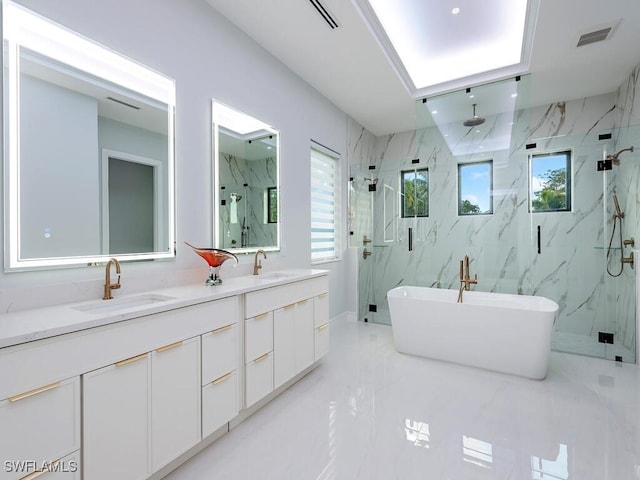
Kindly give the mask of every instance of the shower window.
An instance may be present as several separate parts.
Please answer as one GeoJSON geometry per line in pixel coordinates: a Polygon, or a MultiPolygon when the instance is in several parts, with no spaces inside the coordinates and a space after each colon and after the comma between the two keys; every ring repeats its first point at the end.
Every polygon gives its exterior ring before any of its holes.
{"type": "Polygon", "coordinates": [[[267,190],[267,223],[278,223],[278,208],[277,210],[278,200],[277,187],[269,187],[267,190]]]}
{"type": "Polygon", "coordinates": [[[428,189],[428,168],[405,171],[401,171],[401,215],[403,218],[414,217],[428,217],[429,206],[428,189]]]}
{"type": "Polygon", "coordinates": [[[493,213],[493,197],[492,193],[493,185],[493,160],[464,164],[458,164],[458,215],[487,215],[493,213]]]}
{"type": "Polygon", "coordinates": [[[571,151],[561,151],[549,153],[531,155],[529,165],[529,188],[530,212],[550,212],[571,211],[571,151]]]}

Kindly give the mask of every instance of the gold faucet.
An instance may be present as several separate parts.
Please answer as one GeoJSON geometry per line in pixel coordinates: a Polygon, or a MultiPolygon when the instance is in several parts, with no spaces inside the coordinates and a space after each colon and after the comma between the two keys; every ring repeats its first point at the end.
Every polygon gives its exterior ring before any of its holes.
{"type": "Polygon", "coordinates": [[[112,290],[121,288],[120,277],[121,269],[120,264],[116,258],[112,258],[108,260],[106,265],[105,278],[104,293],[103,300],[109,300],[113,298],[112,294],[112,290]],[[110,270],[111,264],[115,264],[116,272],[118,274],[117,283],[113,284],[111,283],[110,274],[110,270]]]}
{"type": "Polygon", "coordinates": [[[264,250],[260,249],[255,253],[254,264],[253,275],[259,275],[259,271],[262,267],[261,261],[257,258],[260,253],[263,255],[264,259],[267,259],[267,256],[264,250]]]}
{"type": "Polygon", "coordinates": [[[460,287],[457,302],[462,303],[463,290],[470,291],[470,285],[478,283],[478,277],[475,273],[474,279],[470,278],[469,267],[469,258],[466,254],[464,260],[460,260],[460,287]]]}

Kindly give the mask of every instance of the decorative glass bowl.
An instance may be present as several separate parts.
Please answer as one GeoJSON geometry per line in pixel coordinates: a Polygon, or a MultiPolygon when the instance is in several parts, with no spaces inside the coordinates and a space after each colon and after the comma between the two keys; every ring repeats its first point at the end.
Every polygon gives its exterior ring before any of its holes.
{"type": "Polygon", "coordinates": [[[209,275],[205,282],[208,286],[222,284],[222,280],[219,274],[219,267],[227,260],[234,259],[237,266],[238,262],[237,256],[232,253],[225,250],[212,248],[199,248],[192,245],[185,241],[184,243],[190,247],[200,256],[206,261],[209,266],[209,275]]]}

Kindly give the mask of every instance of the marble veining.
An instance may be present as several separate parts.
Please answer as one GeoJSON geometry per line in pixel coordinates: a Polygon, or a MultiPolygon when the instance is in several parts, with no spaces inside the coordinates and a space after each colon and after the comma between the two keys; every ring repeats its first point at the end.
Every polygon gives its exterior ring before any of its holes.
{"type": "MultiPolygon", "coordinates": [[[[377,192],[367,192],[365,184],[350,206],[354,221],[380,248],[373,249],[373,256],[360,262],[360,311],[372,318],[367,305],[376,304],[379,312],[385,312],[385,295],[388,290],[398,284],[456,286],[458,273],[457,261],[468,254],[472,260],[472,272],[479,274],[478,290],[505,293],[536,294],[549,297],[561,306],[554,331],[597,337],[599,331],[612,332],[625,351],[625,361],[635,361],[635,275],[627,266],[617,279],[606,275],[606,250],[613,226],[612,190],[615,186],[624,214],[623,238],[640,237],[640,109],[635,94],[640,73],[637,67],[618,92],[576,100],[559,102],[488,119],[488,126],[494,128],[500,121],[513,120],[510,140],[500,149],[478,151],[481,139],[469,139],[470,129],[446,141],[436,127],[377,137],[363,135],[361,126],[351,120],[349,124],[350,137],[358,137],[358,151],[349,151],[351,172],[362,171],[372,164],[376,164],[377,192]],[[529,213],[528,155],[563,150],[572,151],[573,206],[571,212],[529,213]],[[457,163],[493,159],[494,165],[493,193],[493,215],[458,217],[457,212],[457,163]],[[429,168],[429,217],[411,219],[401,218],[399,196],[394,213],[390,213],[382,193],[384,186],[398,189],[400,171],[425,167],[429,168]],[[620,166],[603,173],[596,170],[596,161],[615,151],[635,143],[637,151],[622,155],[620,166]],[[475,146],[464,156],[452,153],[463,144],[464,137],[475,146]],[[413,252],[407,250],[407,230],[413,228],[413,252]],[[537,227],[541,230],[541,253],[537,252],[537,227]],[[599,139],[600,133],[613,133],[613,140],[599,139]],[[418,165],[410,163],[415,157],[420,160],[418,165]],[[525,147],[532,143],[537,144],[533,150],[525,147]]],[[[619,254],[630,255],[631,249],[610,253],[611,265],[619,265],[619,254]]],[[[374,321],[389,322],[380,314],[375,314],[374,321]]]]}

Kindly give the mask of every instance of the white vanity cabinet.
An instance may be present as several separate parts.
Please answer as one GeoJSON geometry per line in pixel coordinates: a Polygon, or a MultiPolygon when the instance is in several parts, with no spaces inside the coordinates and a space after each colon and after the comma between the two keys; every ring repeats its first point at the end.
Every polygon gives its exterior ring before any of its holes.
{"type": "Polygon", "coordinates": [[[201,438],[201,407],[200,376],[201,345],[199,336],[194,338],[169,344],[154,350],[151,354],[151,455],[152,471],[156,471],[199,442],[201,438]]]}
{"type": "Polygon", "coordinates": [[[72,378],[55,382],[30,390],[16,393],[0,402],[0,450],[3,464],[0,473],[0,479],[19,479],[43,469],[50,468],[41,478],[55,478],[55,471],[68,470],[68,479],[79,478],[79,471],[80,425],[80,380],[77,376],[72,378]],[[77,463],[70,463],[75,458],[77,463]]]}
{"type": "Polygon", "coordinates": [[[200,442],[200,336],[162,346],[150,352],[119,361],[114,364],[83,375],[83,435],[84,469],[86,478],[98,479],[119,478],[145,478],[200,442]]]}
{"type": "Polygon", "coordinates": [[[143,479],[151,475],[150,448],[150,378],[151,356],[148,352],[118,362],[83,375],[83,466],[84,478],[94,480],[125,478],[133,480],[143,479]]]}
{"type": "MultiPolygon", "coordinates": [[[[138,480],[165,475],[176,458],[195,454],[206,441],[212,441],[225,430],[225,425],[232,427],[253,412],[245,410],[287,385],[326,353],[328,346],[328,277],[315,271],[303,272],[304,277],[269,286],[252,278],[222,295],[214,290],[175,303],[166,309],[141,310],[138,315],[114,313],[112,319],[103,315],[96,323],[90,313],[75,325],[76,329],[14,344],[0,349],[0,372],[8,372],[0,382],[0,448],[3,464],[0,470],[0,480],[16,480],[39,477],[45,479],[86,480],[117,479],[138,480]]],[[[42,314],[53,315],[61,325],[66,314],[77,320],[79,309],[68,307],[52,307],[51,311],[29,313],[40,326],[42,314]]],[[[7,320],[19,326],[26,315],[17,315],[7,320]]]]}
{"type": "MultiPolygon", "coordinates": [[[[327,343],[322,342],[322,335],[328,334],[327,323],[315,318],[315,303],[318,296],[320,306],[327,300],[328,282],[326,275],[247,293],[245,297],[245,348],[246,374],[245,387],[246,407],[249,407],[309,367],[326,352],[327,343]],[[317,324],[326,325],[319,331],[317,324]],[[316,354],[316,343],[320,349],[316,354]]],[[[319,307],[318,312],[322,313],[319,307]]]]}

